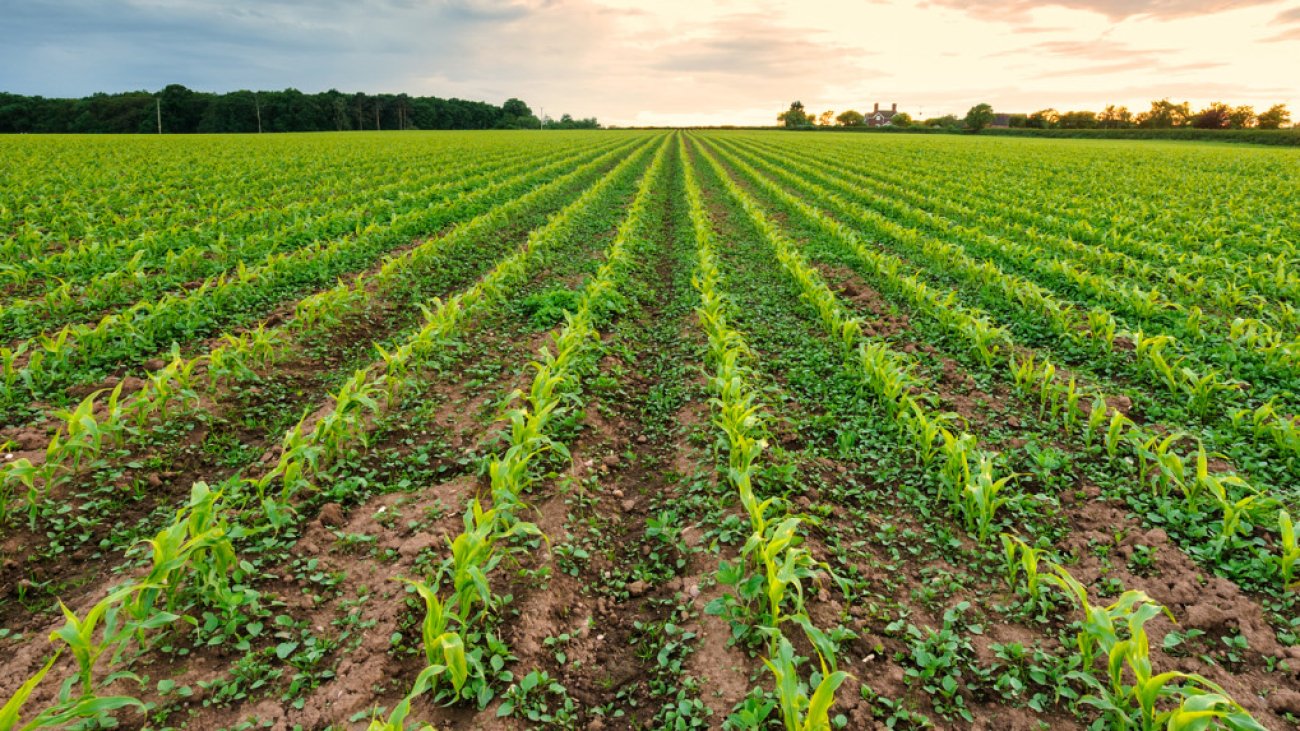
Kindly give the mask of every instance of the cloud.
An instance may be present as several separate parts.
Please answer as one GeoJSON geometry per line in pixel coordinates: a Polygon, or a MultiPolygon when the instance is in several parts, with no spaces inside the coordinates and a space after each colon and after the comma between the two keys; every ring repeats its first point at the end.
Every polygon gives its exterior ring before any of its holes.
{"type": "Polygon", "coordinates": [[[0,45],[0,90],[49,96],[82,96],[98,91],[157,89],[174,82],[208,92],[245,88],[400,92],[501,102],[514,95],[554,116],[565,112],[613,123],[769,122],[795,98],[818,110],[868,107],[877,100],[931,115],[963,110],[984,100],[1006,108],[1099,108],[1108,101],[1135,104],[1200,84],[1206,93],[1186,93],[1197,104],[1205,97],[1259,105],[1272,98],[1300,107],[1293,84],[1288,74],[1300,13],[1297,2],[1202,0],[1007,0],[973,6],[957,0],[821,0],[799,4],[777,0],[436,0],[0,0],[6,41],[0,45]],[[1203,17],[1198,15],[1248,4],[1251,9],[1203,17]],[[1116,90],[1153,88],[1133,98],[1116,90]]]}
{"type": "Polygon", "coordinates": [[[1168,19],[1211,14],[1250,6],[1272,4],[1278,0],[1023,0],[991,0],[984,2],[969,2],[965,0],[931,0],[932,4],[961,9],[976,17],[1015,21],[1027,19],[1034,10],[1052,6],[1101,14],[1113,20],[1119,20],[1136,16],[1145,16],[1168,19]]]}
{"type": "Polygon", "coordinates": [[[1149,62],[1171,53],[1174,49],[1162,48],[1137,48],[1127,44],[1103,38],[1087,40],[1061,40],[1044,42],[1007,52],[1006,55],[1028,56],[1034,58],[1044,55],[1074,59],[1105,61],[1123,60],[1132,68],[1144,62],[1149,62]]]}
{"type": "Polygon", "coordinates": [[[719,18],[702,27],[702,33],[658,46],[651,55],[658,57],[652,66],[667,71],[693,74],[789,78],[806,76],[820,69],[861,68],[859,60],[869,52],[823,41],[816,30],[785,27],[773,23],[763,14],[739,14],[719,18]]]}
{"type": "Polygon", "coordinates": [[[1279,24],[1283,24],[1300,23],[1300,5],[1279,13],[1274,19],[1272,23],[1279,24]]]}
{"type": "Polygon", "coordinates": [[[1295,27],[1283,31],[1275,35],[1263,39],[1264,42],[1273,43],[1281,42],[1300,41],[1300,27],[1295,27]]]}

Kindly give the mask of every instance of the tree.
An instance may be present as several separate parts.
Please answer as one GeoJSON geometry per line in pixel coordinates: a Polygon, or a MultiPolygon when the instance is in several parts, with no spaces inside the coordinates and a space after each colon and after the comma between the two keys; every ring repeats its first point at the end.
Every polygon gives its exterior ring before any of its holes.
{"type": "Polygon", "coordinates": [[[965,126],[973,132],[978,133],[989,125],[994,120],[994,112],[992,106],[986,103],[980,103],[970,109],[964,119],[965,126]]]}
{"type": "Polygon", "coordinates": [[[1148,128],[1168,128],[1185,126],[1191,117],[1190,106],[1187,101],[1180,104],[1174,104],[1166,98],[1161,100],[1152,102],[1150,111],[1139,114],[1136,121],[1139,127],[1148,128]]]}
{"type": "Polygon", "coordinates": [[[1054,108],[1047,108],[1033,113],[1027,116],[1025,127],[1042,129],[1053,128],[1057,126],[1060,120],[1060,114],[1054,108]]]}
{"type": "Polygon", "coordinates": [[[803,105],[800,101],[795,101],[790,106],[788,110],[778,115],[778,122],[787,128],[805,128],[811,126],[810,121],[803,105]]]}
{"type": "Polygon", "coordinates": [[[1100,127],[1105,128],[1124,128],[1132,126],[1133,120],[1131,112],[1124,106],[1108,105],[1098,116],[1098,122],[1100,127]]]}
{"type": "Polygon", "coordinates": [[[520,117],[531,116],[532,112],[528,105],[518,98],[509,98],[502,106],[502,113],[507,116],[520,117]]]}
{"type": "Polygon", "coordinates": [[[1266,111],[1258,115],[1257,120],[1258,129],[1278,129],[1289,122],[1291,118],[1290,113],[1285,104],[1275,104],[1266,111]]]}
{"type": "Polygon", "coordinates": [[[903,128],[912,127],[913,121],[909,114],[902,112],[898,112],[890,120],[889,124],[895,127],[903,128]]]}
{"type": "Polygon", "coordinates": [[[1230,127],[1232,110],[1230,106],[1221,102],[1214,102],[1192,117],[1191,122],[1192,126],[1203,129],[1226,129],[1230,127]]]}
{"type": "Polygon", "coordinates": [[[830,126],[834,117],[834,111],[828,110],[819,115],[818,120],[818,126],[830,126]]]}
{"type": "Polygon", "coordinates": [[[1234,129],[1242,129],[1254,126],[1256,122],[1256,116],[1252,105],[1243,105],[1233,108],[1229,115],[1230,126],[1234,129]]]}
{"type": "Polygon", "coordinates": [[[929,118],[925,120],[923,124],[927,127],[936,128],[956,128],[961,125],[961,121],[954,115],[949,114],[939,117],[929,118]]]}
{"type": "Polygon", "coordinates": [[[203,115],[212,95],[197,93],[179,84],[170,84],[159,93],[159,111],[162,117],[163,131],[170,133],[192,133],[198,131],[203,115]]]}
{"type": "Polygon", "coordinates": [[[864,116],[860,113],[854,110],[848,110],[835,117],[840,126],[849,127],[857,127],[864,125],[864,116]]]}
{"type": "Polygon", "coordinates": [[[1067,129],[1081,129],[1096,128],[1098,124],[1097,114],[1090,111],[1071,111],[1060,116],[1059,123],[1059,127],[1067,129]]]}

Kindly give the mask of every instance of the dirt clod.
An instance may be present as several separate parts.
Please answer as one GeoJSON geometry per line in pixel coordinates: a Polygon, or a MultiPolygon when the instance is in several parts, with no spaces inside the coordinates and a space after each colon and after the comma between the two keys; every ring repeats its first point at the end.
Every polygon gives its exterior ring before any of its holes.
{"type": "Polygon", "coordinates": [[[318,519],[320,524],[325,527],[335,528],[343,526],[346,522],[346,518],[340,505],[336,503],[329,503],[321,507],[318,519]]]}

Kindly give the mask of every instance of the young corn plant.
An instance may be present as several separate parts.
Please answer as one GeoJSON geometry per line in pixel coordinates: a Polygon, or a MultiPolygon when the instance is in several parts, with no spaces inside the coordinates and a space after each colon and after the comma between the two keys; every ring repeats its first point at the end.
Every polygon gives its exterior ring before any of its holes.
{"type": "Polygon", "coordinates": [[[1297,533],[1290,514],[1284,509],[1280,509],[1278,514],[1279,536],[1279,549],[1280,553],[1276,560],[1284,591],[1290,587],[1295,577],[1295,566],[1300,560],[1300,544],[1297,540],[1297,533]]]}
{"type": "MultiPolygon", "coordinates": [[[[423,647],[428,666],[421,676],[425,681],[427,687],[412,691],[411,695],[418,695],[428,689],[436,690],[437,678],[444,675],[450,680],[454,693],[458,694],[469,678],[470,666],[462,637],[453,627],[462,627],[461,618],[447,608],[439,599],[435,591],[419,580],[401,579],[413,587],[425,603],[425,616],[421,624],[421,634],[423,647]]],[[[481,673],[481,667],[475,671],[481,673]]]]}
{"type": "Polygon", "coordinates": [[[829,712],[834,703],[835,692],[851,676],[843,671],[831,671],[823,664],[818,678],[814,678],[816,685],[809,694],[809,688],[799,675],[793,645],[782,635],[775,641],[775,652],[769,652],[771,657],[763,659],[764,664],[773,675],[783,724],[786,731],[830,731],[832,727],[829,712]]]}
{"type": "Polygon", "coordinates": [[[1025,578],[1025,589],[1028,595],[1030,605],[1037,610],[1039,616],[1044,616],[1051,608],[1050,598],[1045,591],[1039,568],[1042,561],[1043,550],[1031,547],[1022,540],[1004,532],[1001,536],[1003,548],[1003,556],[1007,571],[1006,578],[1009,586],[1014,589],[1017,587],[1016,578],[1022,573],[1025,578]]]}
{"type": "Polygon", "coordinates": [[[30,678],[22,684],[0,710],[0,731],[39,731],[45,729],[63,729],[77,721],[103,721],[114,711],[129,707],[145,710],[145,705],[135,698],[123,696],[73,696],[68,685],[61,689],[55,703],[39,712],[30,721],[22,722],[22,711],[31,696],[62,654],[60,649],[30,678]]]}
{"type": "Polygon", "coordinates": [[[231,590],[229,575],[238,562],[231,539],[241,534],[239,528],[231,529],[222,515],[221,493],[212,491],[203,481],[193,484],[189,502],[176,516],[172,524],[144,543],[149,547],[152,565],[141,585],[146,586],[124,602],[129,614],[137,621],[142,621],[153,615],[160,605],[168,613],[178,608],[187,577],[198,598],[204,605],[222,609],[231,609],[253,598],[250,592],[231,590]]]}
{"type": "Polygon", "coordinates": [[[1058,564],[1050,564],[1052,573],[1042,578],[1075,600],[1084,614],[1076,639],[1083,661],[1081,670],[1070,675],[1095,691],[1081,700],[1107,713],[1112,728],[1124,730],[1157,731],[1164,729],[1209,729],[1212,722],[1240,731],[1262,731],[1263,727],[1221,688],[1202,676],[1174,671],[1155,673],[1150,660],[1146,623],[1162,613],[1174,619],[1167,608],[1153,601],[1143,591],[1127,590],[1112,604],[1105,606],[1094,605],[1089,601],[1086,588],[1058,564]],[[1094,660],[1099,657],[1106,659],[1106,674],[1100,679],[1093,674],[1094,660]],[[1173,701],[1174,707],[1157,705],[1163,700],[1173,701]]]}
{"type": "MultiPolygon", "coordinates": [[[[432,688],[437,676],[446,672],[444,665],[431,665],[423,670],[417,678],[412,688],[404,698],[397,704],[387,718],[380,718],[377,709],[367,726],[367,731],[409,731],[405,721],[411,712],[411,707],[414,701],[432,688]]],[[[414,727],[411,731],[437,731],[432,725],[422,723],[414,727]]]]}
{"type": "MultiPolygon", "coordinates": [[[[140,621],[132,621],[121,615],[122,606],[136,593],[153,588],[146,584],[129,584],[111,592],[92,607],[82,619],[60,601],[59,606],[65,618],[65,624],[50,635],[51,641],[60,642],[73,656],[77,665],[77,683],[80,687],[80,698],[94,697],[95,688],[95,669],[101,658],[108,654],[115,663],[129,640],[145,630],[156,628],[177,620],[178,616],[163,612],[156,612],[140,621]]],[[[103,682],[107,684],[120,677],[134,677],[129,674],[116,673],[103,682]]]]}
{"type": "Polygon", "coordinates": [[[977,456],[977,468],[973,476],[965,485],[963,489],[961,505],[968,530],[975,532],[981,542],[987,540],[993,527],[997,512],[1009,499],[1002,494],[1007,484],[1018,475],[1011,474],[998,478],[994,478],[992,457],[982,453],[977,456]]]}

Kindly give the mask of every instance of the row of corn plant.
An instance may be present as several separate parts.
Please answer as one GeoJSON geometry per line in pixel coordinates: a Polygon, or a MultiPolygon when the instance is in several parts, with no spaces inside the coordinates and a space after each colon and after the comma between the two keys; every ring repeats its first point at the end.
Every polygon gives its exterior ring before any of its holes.
{"type": "MultiPolygon", "coordinates": [[[[410,695],[418,695],[424,687],[450,702],[465,697],[484,707],[495,695],[486,671],[494,647],[501,647],[485,624],[504,602],[491,591],[490,576],[506,555],[518,548],[517,539],[542,536],[537,526],[522,519],[524,495],[539,478],[539,464],[549,452],[568,460],[567,446],[554,438],[556,425],[579,404],[580,381],[598,359],[599,323],[617,301],[632,263],[649,243],[647,216],[655,186],[662,184],[662,172],[669,145],[666,137],[642,177],[632,202],[596,274],[584,286],[577,305],[530,366],[535,372],[528,388],[514,391],[501,420],[508,425],[506,446],[488,461],[491,507],[486,509],[478,496],[472,499],[463,517],[464,531],[447,541],[450,554],[429,580],[405,579],[420,596],[426,612],[420,629],[427,666],[410,695]]],[[[400,728],[404,715],[373,723],[371,728],[400,728]]]]}
{"type": "MultiPolygon", "coordinates": [[[[816,195],[820,204],[836,211],[868,233],[885,237],[911,251],[926,263],[954,275],[1004,304],[1013,302],[1022,311],[1046,322],[1057,335],[1076,345],[1090,345],[1098,354],[1114,352],[1116,336],[1121,334],[1113,317],[1101,310],[1079,312],[1055,299],[1050,293],[1031,282],[1002,272],[990,263],[964,256],[955,247],[898,225],[814,182],[820,179],[839,185],[819,171],[796,161],[781,158],[782,166],[763,165],[771,174],[816,195]],[[799,170],[796,177],[789,169],[799,170]]],[[[1164,351],[1172,341],[1165,336],[1149,336],[1131,332],[1130,337],[1135,346],[1135,374],[1154,378],[1180,396],[1193,412],[1208,416],[1212,410],[1221,417],[1227,410],[1211,408],[1225,398],[1231,400],[1237,397],[1237,385],[1212,374],[1200,374],[1181,365],[1178,357],[1167,358],[1164,351]]],[[[1254,428],[1272,434],[1282,457],[1293,457],[1295,422],[1271,409],[1259,412],[1260,423],[1254,428]]]]}
{"type": "MultiPolygon", "coordinates": [[[[1139,309],[1154,314],[1160,310],[1191,312],[1200,303],[1211,302],[1227,313],[1244,306],[1260,316],[1275,317],[1282,328],[1293,330],[1300,323],[1295,320],[1295,311],[1261,296],[1249,297],[1230,280],[1222,280],[1223,266],[1214,266],[1214,259],[1202,258],[1199,269],[1185,266],[1170,266],[1169,260],[1154,264],[1126,253],[1103,246],[1090,246],[1034,226],[1013,221],[1003,204],[991,205],[984,197],[987,191],[981,191],[979,197],[961,194],[946,188],[943,195],[937,195],[913,184],[905,187],[877,179],[877,187],[887,187],[890,195],[915,207],[920,206],[945,218],[982,231],[997,231],[1046,251],[1060,251],[1083,263],[1090,269],[1108,272],[1119,279],[1143,282],[1164,282],[1182,294],[1176,303],[1154,290],[1135,294],[1134,301],[1139,309]]],[[[1252,272],[1248,279],[1261,291],[1274,295],[1289,291],[1291,296],[1300,294],[1300,279],[1293,274],[1279,278],[1277,269],[1266,272],[1252,272]]],[[[1165,251],[1175,251],[1176,247],[1159,247],[1165,251]]],[[[934,223],[941,226],[942,219],[934,218],[934,223]]]]}
{"type": "Polygon", "coordinates": [[[358,371],[332,396],[333,406],[308,425],[306,416],[282,437],[280,459],[272,469],[246,480],[254,487],[258,500],[270,510],[277,510],[297,492],[309,486],[312,473],[332,463],[358,442],[364,448],[369,419],[384,411],[416,380],[411,367],[446,344],[482,307],[502,300],[513,288],[524,282],[541,253],[567,240],[574,222],[585,212],[610,204],[615,184],[643,163],[651,148],[645,144],[617,164],[607,174],[552,217],[545,225],[530,232],[525,243],[511,255],[499,261],[490,272],[468,289],[425,309],[425,324],[392,350],[378,349],[382,360],[358,371]],[[278,495],[269,491],[278,483],[278,495]]]}
{"type": "MultiPolygon", "coordinates": [[[[708,339],[708,364],[714,369],[709,379],[715,423],[721,433],[728,457],[726,475],[750,521],[750,534],[742,550],[739,566],[723,562],[718,579],[736,590],[738,597],[711,607],[712,611],[729,614],[733,620],[749,624],[768,640],[764,664],[773,676],[783,726],[789,731],[830,730],[829,714],[837,689],[851,676],[837,668],[836,643],[812,622],[804,606],[805,586],[827,567],[812,556],[799,534],[804,519],[786,513],[774,497],[763,499],[756,494],[754,482],[766,441],[766,414],[757,389],[752,384],[755,374],[746,362],[754,358],[741,333],[732,327],[728,318],[729,303],[720,290],[721,275],[714,254],[714,236],[692,166],[684,164],[686,192],[697,245],[697,270],[693,281],[702,301],[696,312],[708,339]],[[818,654],[818,669],[803,679],[793,646],[782,630],[787,623],[800,627],[818,654]]],[[[685,140],[679,141],[679,154],[685,156],[685,140]]]]}
{"type": "MultiPolygon", "coordinates": [[[[936,243],[960,257],[977,258],[984,266],[1005,274],[1003,267],[1031,272],[1069,288],[1098,303],[1090,309],[1113,319],[1105,304],[1149,322],[1156,320],[1194,340],[1228,343],[1230,332],[1211,333],[1203,329],[1204,313],[1198,308],[1180,308],[1152,289],[1121,283],[1079,267],[1064,258],[1045,256],[1043,251],[1027,243],[995,237],[980,228],[938,221],[935,215],[914,206],[908,206],[891,197],[874,194],[869,179],[845,170],[835,173],[837,185],[847,188],[852,180],[865,182],[852,188],[854,197],[867,202],[873,222],[890,232],[882,234],[892,239],[901,230],[907,239],[936,243]],[[940,241],[921,232],[928,230],[942,232],[943,237],[961,241],[960,246],[940,241]]],[[[1138,353],[1138,365],[1176,394],[1197,390],[1232,391],[1238,384],[1194,358],[1197,348],[1163,332],[1169,355],[1162,359],[1145,359],[1138,353]]],[[[1276,379],[1292,378],[1299,364],[1300,348],[1277,343],[1233,350],[1231,356],[1221,354],[1222,349],[1200,348],[1231,368],[1253,356],[1261,361],[1255,369],[1276,379]]],[[[1076,328],[1075,333],[1093,332],[1076,328]]],[[[802,162],[797,169],[811,167],[802,162]]],[[[1139,328],[1125,335],[1139,334],[1139,328]]],[[[829,177],[823,168],[821,176],[829,177]]]]}
{"type": "Polygon", "coordinates": [[[975,436],[960,430],[955,415],[935,412],[931,395],[919,394],[921,385],[904,359],[882,340],[863,336],[862,323],[845,308],[818,272],[761,209],[755,200],[732,179],[708,150],[699,147],[700,153],[733,199],[744,209],[753,225],[773,249],[779,262],[801,291],[801,297],[817,312],[820,323],[830,338],[840,344],[847,365],[873,395],[883,403],[900,432],[908,439],[920,462],[927,467],[940,455],[943,494],[953,512],[962,516],[968,530],[985,542],[993,530],[998,510],[1007,503],[1006,488],[1015,475],[995,475],[994,455],[981,449],[975,436]]]}
{"type": "MultiPolygon", "coordinates": [[[[927,161],[910,160],[912,174],[904,178],[895,171],[879,165],[879,155],[872,157],[871,186],[897,198],[957,220],[978,223],[981,228],[1005,231],[1009,236],[1051,248],[1053,244],[1089,241],[1097,245],[1088,252],[1093,266],[1131,277],[1137,273],[1142,281],[1166,281],[1190,296],[1189,307],[1208,300],[1227,313],[1243,306],[1291,332],[1300,321],[1291,302],[1300,297],[1300,277],[1288,269],[1288,242],[1283,240],[1244,258],[1233,258],[1234,249],[1218,244],[1201,252],[1188,251],[1185,245],[1169,246],[1164,240],[1115,235],[1112,227],[1098,229],[1084,220],[1064,217],[1057,201],[1042,213],[1030,213],[1028,209],[1039,201],[991,187],[942,185],[943,175],[926,176],[927,161]],[[1043,236],[1050,236],[1053,241],[1039,242],[1043,236]]],[[[1106,206],[1107,223],[1114,224],[1117,219],[1113,206],[1106,206]]],[[[1184,232],[1176,232],[1170,239],[1184,244],[1188,240],[1184,232]]],[[[846,161],[841,158],[835,161],[838,167],[846,161]]]]}
{"type": "MultiPolygon", "coordinates": [[[[256,593],[231,587],[227,577],[236,563],[230,538],[239,535],[240,528],[229,529],[217,506],[218,496],[201,483],[195,483],[191,501],[172,526],[150,540],[152,566],[146,577],[109,596],[94,612],[115,617],[124,610],[130,618],[146,617],[147,625],[135,620],[128,631],[115,629],[91,646],[88,665],[79,659],[83,690],[81,697],[61,696],[58,704],[37,717],[41,724],[30,728],[52,728],[47,719],[56,716],[66,722],[69,708],[75,708],[79,717],[96,717],[115,708],[143,705],[131,698],[98,697],[89,683],[95,660],[110,649],[120,650],[125,639],[179,618],[164,608],[174,608],[187,580],[207,606],[231,609],[256,598],[256,593]]],[[[584,207],[576,202],[557,214],[546,227],[530,234],[528,243],[470,290],[448,301],[457,303],[429,312],[426,325],[419,333],[425,350],[445,341],[479,304],[498,299],[526,276],[528,258],[554,239],[564,239],[566,222],[584,207]]],[[[323,466],[326,456],[340,453],[344,441],[362,436],[361,430],[353,428],[357,411],[343,409],[354,417],[322,418],[327,426],[303,433],[301,422],[293,432],[311,441],[293,445],[301,462],[293,463],[286,469],[302,478],[307,468],[323,466]],[[337,424],[348,424],[341,435],[337,424]]],[[[579,198],[586,207],[605,202],[597,195],[644,157],[647,147],[627,158],[579,198]]],[[[378,404],[365,396],[377,388],[360,375],[341,390],[347,403],[378,404]]],[[[457,656],[450,640],[432,632],[438,619],[427,619],[423,628],[428,644],[451,663],[457,656]]],[[[76,625],[85,642],[94,642],[92,625],[76,625]]],[[[23,692],[24,701],[47,670],[43,670],[23,692]]],[[[104,685],[127,675],[116,673],[98,685],[104,685]]],[[[517,524],[513,532],[524,533],[525,524],[517,524]]],[[[430,673],[425,682],[432,683],[438,673],[430,673]]],[[[15,720],[23,701],[15,702],[15,720]]],[[[405,358],[423,351],[411,348],[405,358]]],[[[261,481],[249,480],[258,486],[261,495],[261,481]]],[[[266,505],[268,512],[281,506],[266,505]]],[[[336,413],[341,402],[336,394],[336,413]]]]}
{"type": "MultiPolygon", "coordinates": [[[[10,281],[26,294],[41,294],[30,284],[67,281],[87,284],[111,277],[122,267],[166,279],[176,273],[199,279],[201,267],[247,258],[240,253],[260,251],[264,246],[294,245],[336,229],[339,234],[357,228],[356,222],[338,218],[331,227],[321,228],[322,218],[354,209],[355,203],[372,192],[379,198],[410,196],[419,186],[447,184],[449,173],[463,169],[473,178],[492,167],[507,167],[518,155],[546,156],[557,149],[530,149],[525,146],[482,146],[476,148],[475,160],[465,161],[463,147],[438,147],[415,159],[398,158],[409,164],[394,169],[393,160],[372,156],[365,159],[314,159],[308,164],[280,165],[255,179],[254,188],[241,181],[241,197],[229,195],[234,183],[216,175],[205,180],[221,200],[194,209],[161,206],[152,200],[145,211],[114,212],[113,225],[92,224],[91,229],[56,253],[0,264],[0,281],[10,281]],[[339,189],[337,176],[344,170],[360,179],[375,181],[370,188],[339,189]],[[130,217],[130,226],[115,226],[130,217]],[[200,253],[206,250],[214,256],[209,260],[200,253]],[[249,206],[249,200],[259,201],[259,206],[249,206]]],[[[165,181],[154,180],[148,194],[160,199],[176,192],[167,188],[165,181]]]]}
{"type": "Polygon", "coordinates": [[[1126,590],[1110,605],[1093,604],[1087,589],[1062,566],[1043,556],[1043,549],[1034,548],[1014,536],[1003,534],[1004,557],[1007,563],[1007,579],[1012,588],[1023,587],[1031,603],[1042,611],[1051,604],[1045,589],[1055,588],[1082,613],[1075,638],[1080,660],[1079,669],[1066,677],[1080,682],[1090,691],[1080,701],[1100,710],[1114,729],[1147,731],[1221,728],[1236,731],[1263,731],[1263,727],[1219,685],[1202,676],[1178,671],[1155,672],[1151,660],[1146,623],[1163,613],[1173,622],[1173,613],[1139,590],[1126,590]],[[1106,668],[1099,678],[1095,667],[1099,659],[1106,668]],[[1023,585],[1015,582],[1023,574],[1023,585]]]}
{"type": "MultiPolygon", "coordinates": [[[[230,139],[176,140],[163,156],[141,139],[106,150],[84,138],[58,140],[48,139],[6,146],[7,169],[16,173],[7,179],[0,200],[0,267],[11,264],[64,276],[94,275],[142,249],[161,257],[167,248],[178,249],[206,238],[213,218],[241,222],[270,224],[321,199],[340,194],[338,181],[351,173],[384,182],[405,176],[420,162],[431,157],[428,146],[356,144],[341,146],[325,140],[283,140],[274,145],[278,154],[231,154],[230,139]],[[35,236],[31,247],[15,246],[11,233],[35,236]],[[23,259],[49,259],[51,264],[27,262],[23,259]],[[105,261],[93,262],[97,254],[105,261]]],[[[479,142],[485,153],[490,145],[479,142]]],[[[245,151],[256,152],[256,143],[245,151]]]]}
{"type": "MultiPolygon", "coordinates": [[[[298,302],[296,317],[274,331],[259,327],[226,339],[206,354],[183,360],[177,353],[163,370],[152,374],[134,394],[122,394],[121,385],[109,392],[97,391],[86,397],[75,410],[58,414],[64,424],[47,445],[42,462],[21,458],[0,467],[0,499],[21,492],[28,498],[28,510],[34,517],[37,498],[99,456],[106,446],[120,445],[132,425],[137,427],[175,404],[177,398],[205,390],[213,393],[221,377],[248,373],[253,368],[267,366],[293,342],[292,337],[317,325],[335,322],[361,304],[359,298],[373,291],[397,289],[413,271],[436,265],[439,254],[463,242],[491,233],[503,222],[561,190],[565,184],[594,171],[624,150],[622,145],[519,198],[492,209],[441,238],[429,241],[391,260],[372,277],[361,277],[357,284],[346,283],[298,302]],[[200,383],[197,373],[206,367],[207,383],[200,383]]],[[[412,350],[424,352],[440,342],[462,317],[466,308],[498,292],[503,282],[519,280],[524,254],[517,253],[499,263],[500,275],[491,276],[467,293],[427,310],[424,326],[393,354],[381,351],[393,374],[403,370],[412,350]]],[[[340,392],[346,408],[363,403],[376,388],[353,380],[340,392]]],[[[293,450],[300,466],[314,450],[298,428],[286,436],[286,452],[293,450]]],[[[334,442],[351,421],[334,421],[327,425],[334,442]]],[[[538,239],[550,240],[540,229],[529,236],[526,253],[536,248],[538,239]]],[[[390,379],[384,389],[395,388],[399,379],[390,379]]],[[[286,472],[294,470],[281,462],[286,472]]]]}
{"type": "MultiPolygon", "coordinates": [[[[61,284],[33,296],[0,301],[0,328],[15,338],[32,336],[79,317],[150,299],[181,284],[194,281],[215,283],[218,275],[240,265],[255,269],[254,264],[286,250],[294,250],[311,243],[360,234],[370,221],[389,219],[414,206],[425,207],[490,183],[522,165],[527,150],[484,157],[458,171],[454,180],[446,168],[436,167],[422,175],[374,189],[358,188],[342,198],[324,196],[311,206],[292,211],[293,217],[276,226],[274,222],[258,220],[259,226],[245,230],[227,219],[208,229],[217,240],[204,240],[181,249],[168,248],[162,259],[150,262],[141,248],[126,260],[111,264],[112,270],[87,280],[63,279],[51,271],[45,274],[61,284]]],[[[101,261],[114,262],[114,252],[98,252],[101,261]]],[[[546,164],[546,157],[530,160],[531,165],[546,164]]]]}
{"type": "Polygon", "coordinates": [[[232,540],[241,534],[227,523],[221,494],[210,490],[205,483],[195,483],[188,503],[176,513],[172,524],[132,550],[149,558],[148,572],[110,591],[81,616],[59,601],[65,623],[49,636],[56,649],[39,670],[18,688],[0,709],[0,731],[64,728],[77,721],[102,720],[113,711],[132,707],[144,712],[147,706],[131,696],[103,695],[103,689],[123,679],[142,684],[140,677],[123,669],[101,674],[99,665],[116,666],[147,647],[149,633],[181,620],[193,623],[194,619],[177,613],[193,602],[216,609],[231,609],[257,600],[257,593],[231,584],[236,562],[232,540]],[[61,685],[53,703],[23,721],[25,705],[65,652],[71,655],[77,668],[61,685]]]}
{"type": "MultiPolygon", "coordinates": [[[[1135,423],[1110,406],[1101,391],[1079,384],[1073,376],[1064,381],[1050,361],[1019,351],[1007,330],[993,325],[987,314],[957,305],[955,291],[942,294],[915,276],[903,274],[904,266],[899,258],[869,246],[854,229],[834,220],[763,175],[736,156],[723,153],[728,163],[785,205],[852,252],[886,291],[904,298],[912,308],[931,317],[963,341],[985,365],[1004,364],[1019,396],[1038,403],[1041,412],[1062,420],[1065,429],[1102,444],[1111,461],[1125,470],[1135,465],[1141,485],[1150,487],[1163,497],[1176,488],[1195,509],[1204,495],[1210,497],[1222,514],[1221,537],[1225,541],[1235,533],[1243,516],[1252,516],[1264,526],[1278,502],[1262,494],[1237,475],[1209,474],[1204,447],[1184,455],[1175,449],[1184,435],[1166,434],[1135,423]]],[[[1278,421],[1268,412],[1256,418],[1268,426],[1278,421]]]]}
{"type": "MultiPolygon", "coordinates": [[[[1164,230],[1150,228],[1150,220],[1125,231],[1125,224],[1134,220],[1113,205],[1091,210],[1071,208],[1067,216],[1056,201],[1055,205],[993,189],[981,189],[978,196],[966,191],[954,191],[948,187],[943,198],[964,198],[972,207],[996,210],[999,214],[1020,224],[1020,230],[1051,230],[1064,239],[1093,243],[1103,250],[1127,253],[1133,262],[1150,260],[1157,266],[1193,282],[1208,281],[1207,299],[1226,312],[1241,306],[1262,313],[1275,312],[1277,325],[1295,321],[1294,305],[1300,292],[1300,277],[1286,265],[1296,256],[1295,244],[1286,237],[1255,231],[1248,235],[1238,226],[1231,226],[1230,235],[1238,240],[1228,246],[1221,232],[1199,242],[1193,228],[1209,219],[1201,216],[1198,220],[1176,219],[1173,209],[1161,208],[1161,213],[1176,223],[1164,230]],[[1086,219],[1100,212],[1106,224],[1098,227],[1086,219]]],[[[915,186],[886,172],[892,189],[917,190],[915,186]]],[[[1253,194],[1256,203],[1262,203],[1264,195],[1253,194]]],[[[919,192],[933,184],[923,180],[919,192]]]]}
{"type": "MultiPolygon", "coordinates": [[[[366,265],[392,247],[453,221],[472,217],[501,204],[518,204],[532,185],[571,164],[571,158],[590,154],[577,153],[538,169],[530,161],[508,171],[508,176],[497,182],[457,196],[439,205],[428,206],[421,200],[408,201],[407,215],[392,218],[382,226],[372,222],[354,235],[310,242],[292,251],[278,253],[252,269],[239,262],[236,268],[204,281],[195,289],[140,303],[124,311],[107,315],[94,325],[75,324],[0,351],[0,361],[18,361],[18,351],[26,351],[26,361],[16,372],[15,388],[0,394],[0,409],[38,397],[91,372],[96,363],[134,359],[179,336],[199,334],[259,303],[274,301],[273,292],[328,282],[331,278],[366,265]]],[[[397,259],[418,259],[418,248],[397,259]]],[[[363,286],[364,278],[354,279],[354,290],[363,286]]],[[[572,172],[588,169],[589,163],[572,172]]]]}

